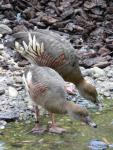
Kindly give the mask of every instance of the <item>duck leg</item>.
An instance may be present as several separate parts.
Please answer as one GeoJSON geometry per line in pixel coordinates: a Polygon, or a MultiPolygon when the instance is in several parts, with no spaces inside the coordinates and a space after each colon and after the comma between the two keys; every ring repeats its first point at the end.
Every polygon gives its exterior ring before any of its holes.
{"type": "Polygon", "coordinates": [[[55,118],[54,113],[51,113],[52,123],[50,129],[49,127],[49,132],[53,133],[57,133],[60,134],[66,131],[66,130],[57,126],[55,122],[55,118]]]}
{"type": "Polygon", "coordinates": [[[39,111],[38,106],[34,106],[35,111],[35,115],[36,119],[34,128],[32,129],[32,133],[42,134],[43,133],[46,131],[46,128],[42,128],[39,123],[39,111]]]}

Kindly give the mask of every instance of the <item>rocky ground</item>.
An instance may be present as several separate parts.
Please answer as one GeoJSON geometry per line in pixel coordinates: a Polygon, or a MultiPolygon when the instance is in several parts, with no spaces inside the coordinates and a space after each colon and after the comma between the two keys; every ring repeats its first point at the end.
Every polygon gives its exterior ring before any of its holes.
{"type": "MultiPolygon", "coordinates": [[[[32,106],[28,96],[25,91],[24,85],[22,81],[22,77],[23,69],[30,63],[20,56],[16,51],[5,46],[5,41],[9,41],[13,38],[12,34],[19,31],[23,31],[34,30],[38,28],[42,28],[44,29],[48,28],[53,31],[58,33],[68,38],[74,47],[78,51],[77,54],[80,59],[81,70],[86,79],[91,82],[95,85],[98,91],[100,98],[113,99],[113,53],[113,38],[112,34],[113,30],[113,2],[105,0],[82,1],[74,0],[61,0],[63,1],[57,0],[58,1],[50,0],[46,0],[46,4],[43,0],[38,1],[36,0],[31,1],[29,0],[19,0],[21,1],[13,0],[5,0],[0,2],[0,120],[11,121],[11,120],[22,119],[26,120],[30,116],[32,116],[32,106]]],[[[80,103],[88,107],[94,106],[79,96],[77,92],[77,96],[73,96],[69,95],[68,98],[78,103],[80,103]]],[[[5,124],[3,121],[1,125],[5,124]]],[[[3,126],[0,127],[3,128],[3,126]]]]}

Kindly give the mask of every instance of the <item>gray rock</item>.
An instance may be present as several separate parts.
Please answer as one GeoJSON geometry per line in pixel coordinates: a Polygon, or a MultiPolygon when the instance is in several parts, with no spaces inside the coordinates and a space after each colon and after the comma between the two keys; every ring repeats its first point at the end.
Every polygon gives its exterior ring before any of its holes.
{"type": "Polygon", "coordinates": [[[19,114],[17,112],[11,111],[8,111],[4,112],[0,112],[0,120],[4,120],[8,122],[17,120],[19,118],[19,114]]]}
{"type": "Polygon", "coordinates": [[[83,76],[92,76],[92,70],[90,69],[86,69],[82,70],[82,72],[83,76]]]}
{"type": "Polygon", "coordinates": [[[92,72],[92,76],[95,78],[99,78],[105,76],[106,74],[104,70],[97,67],[93,67],[95,68],[91,68],[92,72]]]}
{"type": "Polygon", "coordinates": [[[8,27],[8,26],[4,24],[0,24],[0,34],[11,34],[12,33],[12,29],[8,27]]]}

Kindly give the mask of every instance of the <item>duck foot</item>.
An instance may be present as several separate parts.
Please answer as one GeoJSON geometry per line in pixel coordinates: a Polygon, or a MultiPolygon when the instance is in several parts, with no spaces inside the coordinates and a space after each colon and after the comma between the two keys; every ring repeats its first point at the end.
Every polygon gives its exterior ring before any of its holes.
{"type": "Polygon", "coordinates": [[[66,130],[66,129],[61,128],[56,126],[52,126],[49,128],[49,132],[54,133],[61,134],[67,131],[66,130]]]}
{"type": "Polygon", "coordinates": [[[32,133],[37,134],[43,134],[46,130],[47,132],[47,129],[39,126],[39,125],[36,124],[35,126],[31,131],[32,133]]]}

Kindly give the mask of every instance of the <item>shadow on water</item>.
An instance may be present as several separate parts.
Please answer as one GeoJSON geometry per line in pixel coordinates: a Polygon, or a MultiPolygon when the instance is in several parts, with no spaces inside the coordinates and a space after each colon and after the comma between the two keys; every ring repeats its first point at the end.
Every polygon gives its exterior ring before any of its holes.
{"type": "MultiPolygon", "coordinates": [[[[109,142],[109,144],[113,144],[113,108],[100,112],[95,112],[91,113],[91,115],[94,121],[98,124],[98,128],[96,129],[90,127],[80,122],[70,120],[68,116],[57,116],[56,120],[57,120],[59,126],[64,127],[67,131],[68,132],[61,135],[46,133],[42,135],[38,135],[30,133],[27,133],[32,129],[33,125],[33,120],[25,122],[22,122],[8,123],[5,129],[1,131],[0,136],[0,150],[6,150],[4,149],[13,150],[46,150],[74,150],[89,150],[88,144],[93,140],[97,140],[104,141],[102,140],[109,142]]],[[[49,117],[42,117],[41,122],[41,124],[46,125],[50,119],[49,117]]],[[[106,149],[111,149],[109,148],[108,148],[106,149]]],[[[105,150],[103,149],[102,149],[100,150],[105,150]]]]}

